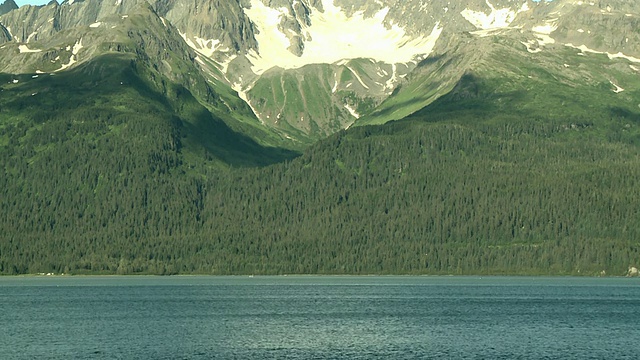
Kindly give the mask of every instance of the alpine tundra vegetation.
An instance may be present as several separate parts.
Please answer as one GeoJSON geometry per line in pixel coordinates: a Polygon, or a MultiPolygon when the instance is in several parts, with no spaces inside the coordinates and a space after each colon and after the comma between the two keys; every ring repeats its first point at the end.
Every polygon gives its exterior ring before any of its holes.
{"type": "Polygon", "coordinates": [[[12,0],[0,4],[0,211],[0,273],[183,274],[529,274],[636,275],[640,257],[640,3],[632,1],[429,0],[70,0],[39,6],[19,6],[12,0]]]}

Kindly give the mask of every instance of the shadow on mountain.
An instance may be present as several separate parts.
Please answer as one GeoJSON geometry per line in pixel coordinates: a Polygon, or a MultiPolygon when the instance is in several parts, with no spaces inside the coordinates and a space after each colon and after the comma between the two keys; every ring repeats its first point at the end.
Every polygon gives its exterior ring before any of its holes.
{"type": "Polygon", "coordinates": [[[626,121],[630,121],[637,124],[640,124],[640,114],[637,113],[621,107],[612,107],[609,111],[614,118],[624,119],[626,121]]]}
{"type": "Polygon", "coordinates": [[[209,160],[217,159],[233,167],[252,167],[269,165],[297,157],[299,153],[286,149],[262,146],[250,137],[234,131],[223,121],[215,117],[195,99],[187,89],[175,84],[166,84],[173,90],[171,95],[163,94],[163,89],[157,89],[157,82],[165,84],[166,80],[151,81],[130,56],[118,54],[110,54],[98,57],[69,71],[52,74],[34,74],[14,75],[0,74],[0,117],[4,112],[23,119],[29,119],[35,124],[51,121],[64,121],[67,114],[73,114],[74,118],[82,117],[82,122],[94,120],[107,123],[106,126],[117,126],[108,122],[112,119],[123,116],[143,118],[168,123],[168,127],[157,123],[154,128],[177,133],[172,135],[163,133],[149,134],[155,136],[180,136],[183,149],[209,160]]]}
{"type": "Polygon", "coordinates": [[[416,112],[407,118],[416,119],[420,119],[428,121],[439,121],[452,119],[452,116],[474,120],[481,120],[496,114],[497,113],[507,113],[511,114],[515,111],[517,112],[518,105],[528,100],[526,91],[522,90],[506,92],[496,92],[494,88],[486,83],[483,79],[470,72],[468,72],[463,75],[450,92],[440,97],[426,107],[416,112]]]}

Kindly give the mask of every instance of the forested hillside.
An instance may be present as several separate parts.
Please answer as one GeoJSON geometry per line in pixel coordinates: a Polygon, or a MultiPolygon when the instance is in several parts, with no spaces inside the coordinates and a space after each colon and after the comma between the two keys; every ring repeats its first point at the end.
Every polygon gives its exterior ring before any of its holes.
{"type": "MultiPolygon", "coordinates": [[[[135,107],[125,103],[142,92],[118,95],[126,112],[99,107],[99,98],[78,96],[76,104],[95,99],[96,106],[52,113],[29,113],[29,100],[0,104],[5,121],[0,128],[0,210],[0,274],[40,273],[203,274],[544,274],[624,275],[628,267],[640,263],[640,143],[638,114],[618,109],[594,113],[594,118],[530,115],[484,105],[488,99],[474,96],[461,98],[468,84],[410,119],[375,127],[351,128],[313,145],[297,158],[289,151],[263,148],[230,132],[223,123],[210,120],[204,128],[149,91],[135,107]],[[165,105],[175,116],[156,110],[165,105]]],[[[63,101],[50,106],[64,107],[63,101]]]]}
{"type": "Polygon", "coordinates": [[[311,2],[283,1],[276,10],[271,2],[136,1],[110,3],[95,0],[7,10],[0,18],[0,274],[526,274],[623,275],[640,264],[640,69],[637,8],[624,2],[590,4],[562,1],[521,4],[475,0],[456,4],[384,1],[351,3],[311,2]],[[348,39],[335,29],[348,29],[348,39]],[[292,44],[282,49],[281,37],[292,44]]]}

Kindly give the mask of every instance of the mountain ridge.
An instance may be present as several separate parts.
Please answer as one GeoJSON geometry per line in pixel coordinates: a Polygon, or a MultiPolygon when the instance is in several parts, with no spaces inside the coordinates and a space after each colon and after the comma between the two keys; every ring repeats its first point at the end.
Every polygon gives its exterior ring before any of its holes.
{"type": "MultiPolygon", "coordinates": [[[[0,22],[20,48],[23,57],[38,57],[37,50],[31,43],[45,41],[61,30],[89,26],[100,27],[104,18],[117,15],[123,16],[137,4],[148,3],[161,18],[173,24],[186,43],[197,52],[200,66],[211,80],[233,89],[265,127],[271,128],[285,137],[308,143],[355,124],[381,123],[403,117],[384,117],[374,120],[377,106],[392,98],[393,90],[402,85],[420,62],[434,53],[441,54],[468,34],[478,42],[485,37],[496,40],[501,37],[518,38],[528,53],[559,50],[566,45],[588,53],[604,53],[636,63],[640,60],[639,35],[633,30],[640,17],[634,7],[624,2],[542,1],[469,1],[459,4],[406,2],[401,5],[393,2],[285,1],[264,3],[260,1],[195,2],[134,0],[110,2],[87,0],[18,9],[2,16],[0,22]],[[307,104],[308,92],[296,78],[313,67],[319,67],[314,72],[321,75],[308,82],[326,84],[313,104],[307,104]],[[301,98],[284,96],[284,90],[302,94],[301,98]],[[323,112],[312,111],[315,107],[328,110],[323,112]],[[281,82],[280,91],[274,85],[281,82]]],[[[435,90],[433,97],[441,96],[451,85],[435,90]]],[[[453,71],[447,83],[452,84],[459,72],[453,71]]],[[[17,71],[19,66],[5,67],[3,71],[17,71]]],[[[461,56],[473,57],[472,52],[461,56]]]]}

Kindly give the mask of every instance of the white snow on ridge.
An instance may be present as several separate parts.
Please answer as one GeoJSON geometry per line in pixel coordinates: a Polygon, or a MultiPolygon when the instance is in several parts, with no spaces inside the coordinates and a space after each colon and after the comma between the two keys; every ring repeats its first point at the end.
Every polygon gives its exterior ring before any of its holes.
{"type": "Polygon", "coordinates": [[[20,45],[19,48],[19,52],[22,53],[33,53],[40,52],[43,50],[39,49],[29,49],[27,45],[20,45]]]}
{"type": "Polygon", "coordinates": [[[607,55],[610,60],[618,58],[622,58],[635,63],[640,63],[640,58],[636,58],[631,56],[626,55],[620,52],[614,54],[606,52],[603,52],[591,49],[584,45],[577,46],[570,43],[564,45],[566,46],[574,48],[579,50],[583,53],[587,53],[602,54],[607,55]]]}
{"type": "Polygon", "coordinates": [[[96,22],[89,25],[90,28],[95,28],[99,27],[102,23],[100,22],[96,22]]]}
{"type": "Polygon", "coordinates": [[[383,24],[390,8],[382,9],[372,17],[366,19],[361,11],[349,17],[338,7],[333,4],[333,0],[322,0],[324,12],[314,10],[310,15],[311,26],[302,28],[304,37],[311,39],[305,42],[302,56],[296,56],[286,49],[291,45],[286,36],[278,28],[282,17],[289,14],[287,8],[271,9],[258,0],[251,0],[251,8],[243,10],[260,31],[256,36],[259,46],[259,51],[249,51],[248,58],[253,63],[252,71],[259,75],[276,66],[286,69],[299,68],[307,64],[335,63],[343,59],[372,58],[385,63],[407,63],[422,55],[428,55],[432,50],[443,29],[436,23],[430,35],[412,38],[407,35],[404,29],[395,24],[388,28],[383,24]]]}
{"type": "Polygon", "coordinates": [[[558,29],[557,22],[556,24],[557,19],[555,19],[547,21],[545,25],[536,26],[532,28],[532,31],[536,33],[541,34],[549,35],[553,32],[558,29]]]}
{"type": "Polygon", "coordinates": [[[462,16],[479,30],[487,30],[508,28],[510,24],[514,21],[517,15],[521,12],[530,10],[526,2],[518,11],[511,10],[510,8],[497,9],[487,0],[486,3],[492,11],[488,14],[468,9],[463,10],[461,13],[462,16]]]}

